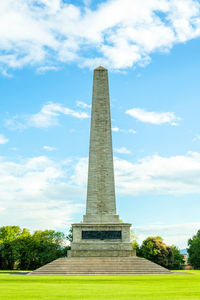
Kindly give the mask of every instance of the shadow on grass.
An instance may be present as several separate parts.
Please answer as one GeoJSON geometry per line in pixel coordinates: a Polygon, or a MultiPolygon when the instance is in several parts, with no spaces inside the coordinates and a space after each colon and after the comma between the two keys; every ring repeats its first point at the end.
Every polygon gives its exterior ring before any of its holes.
{"type": "Polygon", "coordinates": [[[26,275],[30,273],[30,271],[24,271],[10,270],[0,270],[0,275],[26,275]]]}

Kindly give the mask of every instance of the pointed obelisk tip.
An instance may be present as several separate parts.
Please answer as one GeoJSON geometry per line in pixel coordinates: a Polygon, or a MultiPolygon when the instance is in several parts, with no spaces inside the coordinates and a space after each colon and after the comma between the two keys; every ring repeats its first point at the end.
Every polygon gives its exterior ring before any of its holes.
{"type": "Polygon", "coordinates": [[[96,70],[107,71],[107,69],[101,66],[98,67],[93,70],[95,71],[96,70]]]}

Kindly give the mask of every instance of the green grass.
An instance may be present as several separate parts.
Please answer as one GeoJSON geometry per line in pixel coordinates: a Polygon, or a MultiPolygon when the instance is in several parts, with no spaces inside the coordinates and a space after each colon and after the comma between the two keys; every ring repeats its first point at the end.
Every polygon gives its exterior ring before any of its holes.
{"type": "Polygon", "coordinates": [[[14,275],[12,271],[0,271],[0,299],[6,300],[13,299],[27,300],[31,299],[66,300],[77,299],[90,300],[124,299],[122,300],[131,299],[151,299],[156,300],[167,299],[200,299],[200,271],[187,271],[190,275],[141,275],[105,276],[40,276],[18,275],[14,275]]]}

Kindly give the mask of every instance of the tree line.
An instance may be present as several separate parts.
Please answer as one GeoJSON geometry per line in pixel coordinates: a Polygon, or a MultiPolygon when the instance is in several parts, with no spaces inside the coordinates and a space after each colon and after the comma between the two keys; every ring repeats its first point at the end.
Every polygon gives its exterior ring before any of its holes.
{"type": "Polygon", "coordinates": [[[66,237],[63,233],[52,230],[38,230],[31,234],[29,230],[25,228],[22,229],[18,226],[5,226],[0,228],[0,269],[11,270],[15,269],[24,270],[33,270],[60,257],[66,256],[67,250],[69,247],[65,246],[66,237]]]}
{"type": "MultiPolygon", "coordinates": [[[[58,258],[67,256],[67,250],[71,249],[66,245],[66,241],[72,241],[73,237],[72,229],[70,229],[69,234],[65,235],[64,233],[51,230],[38,230],[32,233],[28,229],[24,228],[23,229],[18,226],[4,226],[0,228],[0,269],[9,270],[17,269],[22,270],[33,270],[58,258]]],[[[175,246],[169,246],[164,243],[161,237],[149,237],[143,241],[140,247],[133,237],[133,248],[136,249],[137,256],[143,257],[149,260],[169,269],[181,269],[184,263],[184,258],[179,249],[175,246]]],[[[192,238],[188,240],[188,247],[187,251],[189,256],[188,263],[196,269],[200,269],[200,229],[192,238]]]]}
{"type": "MultiPolygon", "coordinates": [[[[169,246],[164,243],[161,237],[149,237],[143,241],[142,245],[140,247],[134,239],[133,244],[133,248],[135,248],[138,256],[143,257],[149,260],[169,269],[181,269],[184,264],[184,256],[181,254],[179,249],[175,246],[169,246]]],[[[187,263],[195,269],[200,269],[200,230],[198,230],[197,234],[188,240],[188,246],[187,250],[188,258],[187,263]]]]}
{"type": "Polygon", "coordinates": [[[184,266],[184,256],[181,254],[179,249],[175,246],[174,245],[170,246],[166,245],[161,237],[157,236],[158,237],[149,237],[143,241],[142,245],[140,246],[136,243],[134,243],[134,247],[136,250],[137,256],[146,258],[147,259],[164,267],[169,269],[178,270],[183,268],[184,266]]]}

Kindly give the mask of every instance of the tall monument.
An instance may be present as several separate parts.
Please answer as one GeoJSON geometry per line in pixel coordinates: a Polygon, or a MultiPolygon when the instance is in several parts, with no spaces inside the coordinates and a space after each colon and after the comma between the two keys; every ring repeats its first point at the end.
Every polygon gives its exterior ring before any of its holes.
{"type": "Polygon", "coordinates": [[[93,85],[92,107],[91,120],[90,143],[89,158],[88,177],[87,196],[86,213],[83,217],[83,223],[72,224],[73,230],[73,240],[69,254],[71,257],[84,256],[131,256],[135,254],[130,243],[130,228],[131,224],[119,222],[119,217],[116,213],[116,206],[113,161],[112,139],[109,92],[108,75],[108,70],[100,66],[94,70],[93,85]]]}
{"type": "Polygon", "coordinates": [[[110,111],[110,101],[109,97],[108,74],[107,70],[103,67],[99,67],[94,70],[92,106],[91,120],[90,143],[88,176],[87,202],[86,213],[84,217],[84,222],[90,223],[95,222],[117,222],[120,220],[116,214],[115,190],[114,181],[113,159],[112,146],[111,122],[110,111]]]}
{"type": "Polygon", "coordinates": [[[143,258],[137,257],[130,242],[130,228],[131,224],[120,222],[116,210],[113,162],[112,143],[110,108],[108,77],[108,72],[104,67],[99,67],[94,70],[91,123],[89,159],[88,177],[87,198],[86,213],[83,217],[83,222],[72,224],[73,232],[73,241],[71,244],[71,250],[67,252],[68,257],[60,258],[49,263],[32,272],[33,275],[58,274],[62,275],[99,274],[171,274],[168,270],[143,258]]]}

